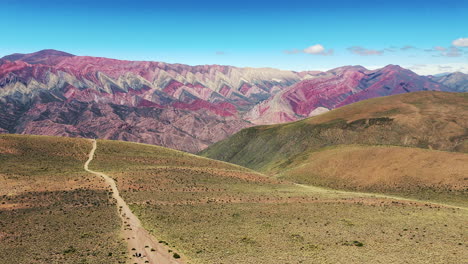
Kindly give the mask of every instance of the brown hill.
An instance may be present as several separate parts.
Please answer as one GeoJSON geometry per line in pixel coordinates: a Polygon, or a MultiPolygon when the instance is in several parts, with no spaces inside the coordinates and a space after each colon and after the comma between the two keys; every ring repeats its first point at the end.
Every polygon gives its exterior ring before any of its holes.
{"type": "Polygon", "coordinates": [[[254,127],[243,130],[229,138],[213,145],[200,153],[204,156],[237,164],[262,171],[274,173],[282,170],[290,160],[294,160],[296,156],[328,146],[352,144],[381,145],[392,145],[449,151],[468,152],[468,93],[418,92],[371,99],[342,107],[318,116],[286,124],[254,127]]]}

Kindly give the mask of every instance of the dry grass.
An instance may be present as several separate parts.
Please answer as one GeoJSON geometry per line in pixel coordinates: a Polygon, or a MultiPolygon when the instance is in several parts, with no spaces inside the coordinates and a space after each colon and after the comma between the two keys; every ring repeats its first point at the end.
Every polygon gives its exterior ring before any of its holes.
{"type": "Polygon", "coordinates": [[[321,115],[305,120],[305,122],[312,124],[317,124],[329,122],[333,120],[341,119],[350,122],[361,119],[366,119],[382,117],[391,117],[396,123],[405,128],[406,133],[401,145],[405,145],[444,150],[452,150],[462,152],[468,152],[468,148],[464,145],[468,143],[468,93],[426,92],[416,92],[414,93],[403,94],[366,100],[342,107],[321,115]]]}
{"type": "Polygon", "coordinates": [[[429,200],[436,200],[440,199],[462,203],[467,207],[468,173],[468,155],[463,153],[446,152],[412,148],[385,146],[369,146],[346,145],[342,146],[332,147],[309,153],[305,153],[299,157],[294,157],[277,177],[295,182],[340,189],[386,193],[392,193],[429,200]]]}
{"type": "MultiPolygon", "coordinates": [[[[467,257],[467,228],[468,211],[421,202],[401,201],[362,194],[296,185],[268,177],[245,168],[159,147],[117,141],[98,141],[96,156],[90,166],[92,170],[104,172],[115,179],[123,197],[150,231],[181,254],[189,258],[190,263],[425,263],[458,263],[467,257]]],[[[0,216],[0,263],[116,263],[126,260],[127,252],[118,235],[120,225],[114,204],[107,189],[99,179],[83,173],[82,167],[92,143],[86,140],[45,137],[15,136],[0,136],[2,149],[7,149],[0,157],[2,166],[0,171],[8,180],[7,188],[2,185],[0,216]]]]}
{"type": "Polygon", "coordinates": [[[91,146],[88,140],[37,136],[0,135],[0,263],[124,263],[127,255],[125,246],[119,239],[120,223],[115,206],[104,183],[83,171],[83,165],[91,146]]]}
{"type": "Polygon", "coordinates": [[[434,263],[456,263],[467,255],[466,238],[466,225],[468,214],[466,210],[447,208],[422,202],[400,201],[361,194],[310,187],[304,187],[268,178],[247,169],[153,146],[111,141],[99,141],[96,157],[91,166],[93,170],[102,171],[116,179],[122,195],[142,221],[147,229],[188,258],[191,263],[409,263],[426,263],[428,258],[434,263]]]}
{"type": "Polygon", "coordinates": [[[192,257],[192,263],[427,263],[428,258],[433,263],[459,263],[459,259],[467,258],[466,229],[467,214],[458,210],[390,204],[370,204],[355,202],[341,202],[336,200],[319,203],[296,202],[292,203],[263,203],[255,202],[236,204],[216,204],[165,206],[134,206],[135,210],[142,218],[149,228],[180,249],[188,256],[192,257]],[[362,247],[355,246],[354,241],[363,243],[362,247]]]}

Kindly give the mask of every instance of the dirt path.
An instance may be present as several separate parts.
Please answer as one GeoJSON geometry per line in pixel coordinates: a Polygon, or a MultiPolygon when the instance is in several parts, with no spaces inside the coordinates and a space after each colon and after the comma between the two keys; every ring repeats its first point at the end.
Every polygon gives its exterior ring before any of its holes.
{"type": "Polygon", "coordinates": [[[89,154],[89,158],[84,165],[84,169],[89,172],[103,178],[111,187],[113,194],[113,198],[116,199],[120,217],[121,217],[123,230],[122,233],[128,244],[128,248],[131,261],[128,262],[132,263],[169,264],[181,264],[186,262],[181,259],[174,259],[173,254],[168,252],[168,248],[162,244],[159,243],[146,229],[142,227],[140,220],[134,215],[126,203],[120,195],[115,182],[112,178],[102,173],[93,171],[89,169],[89,163],[93,160],[94,154],[97,148],[97,141],[92,139],[93,147],[89,154]],[[137,256],[134,254],[141,254],[141,256],[137,256]]]}
{"type": "Polygon", "coordinates": [[[350,194],[363,197],[388,199],[411,202],[426,204],[430,204],[439,206],[443,207],[459,209],[468,211],[467,207],[451,205],[442,203],[413,199],[390,195],[371,193],[360,192],[346,191],[332,189],[328,189],[320,187],[309,185],[295,183],[296,186],[299,186],[307,189],[312,190],[315,192],[331,192],[345,194],[350,194]]]}

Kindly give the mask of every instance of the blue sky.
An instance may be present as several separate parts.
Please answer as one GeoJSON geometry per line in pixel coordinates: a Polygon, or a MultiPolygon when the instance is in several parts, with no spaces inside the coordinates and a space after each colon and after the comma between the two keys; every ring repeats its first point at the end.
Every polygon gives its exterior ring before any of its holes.
{"type": "Polygon", "coordinates": [[[371,68],[392,64],[398,64],[410,68],[419,73],[425,74],[459,70],[468,72],[468,1],[423,1],[419,0],[393,1],[303,1],[299,0],[279,1],[217,1],[152,1],[132,0],[98,1],[76,0],[22,1],[0,0],[0,56],[17,52],[24,53],[50,48],[81,55],[98,56],[134,60],[153,60],[194,65],[203,64],[218,64],[257,67],[271,67],[295,70],[323,70],[344,65],[361,65],[371,68]]]}

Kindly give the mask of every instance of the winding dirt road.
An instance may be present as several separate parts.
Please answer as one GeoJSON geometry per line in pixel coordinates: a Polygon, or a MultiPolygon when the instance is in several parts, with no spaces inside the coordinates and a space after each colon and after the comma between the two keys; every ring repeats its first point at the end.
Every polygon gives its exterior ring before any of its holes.
{"type": "Polygon", "coordinates": [[[160,243],[142,226],[140,221],[132,212],[126,203],[120,195],[115,182],[112,178],[105,174],[93,171],[89,169],[89,163],[93,160],[95,152],[97,148],[97,144],[96,140],[92,140],[93,147],[90,153],[88,159],[84,165],[84,169],[89,172],[103,178],[110,186],[112,190],[112,196],[116,199],[119,213],[122,220],[122,235],[127,241],[129,253],[131,259],[130,263],[171,264],[179,264],[186,263],[181,259],[174,259],[173,254],[168,252],[169,248],[160,243]]]}

